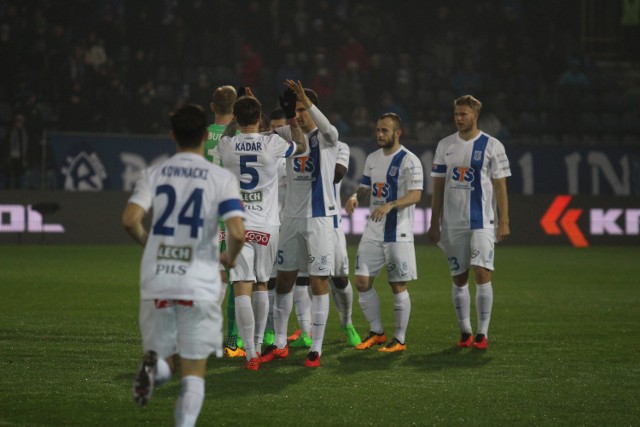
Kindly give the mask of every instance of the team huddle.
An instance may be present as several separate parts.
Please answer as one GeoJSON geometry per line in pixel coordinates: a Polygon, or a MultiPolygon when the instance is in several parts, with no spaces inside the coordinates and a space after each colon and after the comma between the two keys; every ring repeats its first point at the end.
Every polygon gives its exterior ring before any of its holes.
{"type": "MultiPolygon", "coordinates": [[[[352,323],[353,290],[349,278],[349,263],[341,220],[340,182],[349,168],[349,149],[320,108],[316,93],[289,79],[277,109],[265,124],[261,103],[248,88],[224,86],[214,92],[211,106],[216,123],[208,126],[205,111],[197,105],[180,106],[171,116],[172,135],[177,144],[177,153],[162,164],[145,169],[121,217],[126,231],[144,248],[140,278],[140,327],[144,356],[133,386],[134,401],[141,406],[147,403],[154,388],[169,380],[176,369],[180,369],[181,387],[174,414],[177,426],[195,425],[204,399],[204,380],[208,356],[244,357],[244,369],[253,370],[289,357],[289,346],[309,347],[304,367],[319,368],[332,295],[348,345],[363,352],[379,344],[379,352],[399,352],[407,350],[406,333],[412,305],[406,283],[418,279],[413,230],[415,205],[420,201],[425,184],[421,161],[401,144],[402,120],[394,113],[384,113],[376,123],[377,150],[367,157],[357,192],[345,200],[345,211],[351,215],[362,200],[369,199],[369,217],[355,258],[355,283],[359,302],[370,333],[362,340],[352,323]],[[390,341],[382,323],[380,299],[372,283],[384,267],[394,298],[394,328],[390,341]],[[289,337],[287,329],[294,306],[300,326],[300,336],[289,337]],[[227,341],[223,341],[223,301],[227,295],[227,341]],[[142,221],[150,210],[154,213],[148,231],[142,221]]],[[[461,333],[457,346],[486,350],[493,295],[491,279],[495,243],[510,235],[505,177],[510,176],[509,163],[502,143],[476,128],[481,103],[470,95],[454,100],[454,115],[458,132],[439,142],[431,171],[433,180],[432,217],[427,237],[440,246],[448,258],[452,279],[452,298],[461,333]],[[471,328],[468,277],[471,266],[475,274],[477,322],[475,337],[471,328]]]]}

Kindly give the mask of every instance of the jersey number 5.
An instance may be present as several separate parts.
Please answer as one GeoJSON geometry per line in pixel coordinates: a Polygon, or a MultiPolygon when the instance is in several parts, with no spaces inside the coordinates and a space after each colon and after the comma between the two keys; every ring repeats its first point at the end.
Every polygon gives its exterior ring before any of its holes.
{"type": "MultiPolygon", "coordinates": [[[[192,192],[181,208],[178,217],[178,225],[185,225],[190,227],[190,238],[197,238],[199,228],[203,226],[204,221],[201,215],[203,190],[202,188],[195,188],[192,192]]],[[[152,232],[156,235],[173,236],[175,232],[175,228],[166,224],[174,209],[176,204],[176,191],[174,187],[170,185],[161,185],[156,188],[156,196],[163,194],[167,196],[167,203],[165,209],[160,215],[158,219],[152,227],[152,232]]]]}

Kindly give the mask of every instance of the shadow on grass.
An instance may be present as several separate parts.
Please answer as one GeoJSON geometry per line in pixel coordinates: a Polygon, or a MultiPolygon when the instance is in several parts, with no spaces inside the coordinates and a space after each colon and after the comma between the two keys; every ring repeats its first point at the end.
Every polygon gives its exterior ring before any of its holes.
{"type": "Polygon", "coordinates": [[[410,354],[406,359],[406,365],[411,366],[424,371],[431,371],[431,372],[449,369],[461,368],[465,369],[484,366],[491,362],[492,358],[486,351],[466,348],[465,349],[454,346],[437,352],[422,354],[410,354]]]}
{"type": "MultiPolygon", "coordinates": [[[[284,360],[276,360],[262,365],[258,371],[251,371],[244,369],[243,365],[245,358],[209,358],[207,372],[205,377],[207,399],[242,397],[244,398],[254,395],[258,397],[267,393],[279,393],[284,388],[298,383],[313,374],[314,369],[307,369],[303,367],[308,349],[290,349],[289,357],[284,360]]],[[[180,391],[179,373],[174,373],[172,379],[161,387],[155,388],[153,395],[157,397],[165,397],[176,396],[180,391]]],[[[131,385],[135,376],[135,370],[118,375],[113,379],[131,385]]]]}

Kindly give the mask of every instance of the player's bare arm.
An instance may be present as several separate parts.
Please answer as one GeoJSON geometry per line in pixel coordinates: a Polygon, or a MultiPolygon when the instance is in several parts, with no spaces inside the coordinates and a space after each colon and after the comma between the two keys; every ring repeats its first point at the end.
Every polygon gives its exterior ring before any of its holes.
{"type": "Polygon", "coordinates": [[[294,153],[296,155],[301,154],[307,151],[307,143],[305,137],[295,118],[289,119],[289,124],[291,131],[291,137],[296,146],[294,153]]]}
{"type": "Polygon", "coordinates": [[[431,242],[438,243],[440,239],[440,223],[444,200],[444,192],[445,178],[439,177],[433,177],[433,183],[434,185],[431,205],[432,213],[430,225],[427,235],[431,242]]]}
{"type": "Polygon", "coordinates": [[[367,196],[371,193],[371,189],[368,187],[359,187],[355,193],[346,201],[345,205],[345,209],[348,214],[352,214],[359,205],[358,200],[363,198],[367,196]]]}
{"type": "Polygon", "coordinates": [[[138,243],[142,246],[145,246],[148,238],[148,231],[143,227],[142,221],[146,214],[146,213],[142,207],[134,203],[128,203],[123,212],[122,217],[122,224],[127,233],[138,243]]]}
{"type": "Polygon", "coordinates": [[[244,219],[239,216],[230,218],[225,221],[225,237],[227,245],[227,249],[220,254],[220,262],[227,268],[231,268],[235,266],[236,257],[237,257],[241,250],[245,240],[245,236],[244,219]]]}
{"type": "Polygon", "coordinates": [[[304,87],[300,81],[296,82],[290,79],[285,80],[285,85],[290,89],[295,92],[298,101],[302,103],[306,109],[310,109],[313,104],[307,96],[304,91],[304,87]]]}
{"type": "Polygon", "coordinates": [[[347,167],[341,164],[336,164],[335,168],[334,177],[334,184],[336,184],[340,182],[346,174],[348,169],[347,168],[347,167]]]}
{"type": "Polygon", "coordinates": [[[422,190],[416,190],[409,190],[405,195],[400,198],[396,200],[391,201],[379,206],[371,212],[370,217],[374,222],[378,222],[383,220],[388,213],[395,209],[402,209],[415,204],[419,202],[422,194],[422,190]]]}
{"type": "Polygon", "coordinates": [[[494,194],[495,192],[498,211],[498,225],[497,238],[499,242],[505,240],[510,234],[507,188],[506,183],[506,178],[500,178],[498,179],[493,179],[494,194]]]}

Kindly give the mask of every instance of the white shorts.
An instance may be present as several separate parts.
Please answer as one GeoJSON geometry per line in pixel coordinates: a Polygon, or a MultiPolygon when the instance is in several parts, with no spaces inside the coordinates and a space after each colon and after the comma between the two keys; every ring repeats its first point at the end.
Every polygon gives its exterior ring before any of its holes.
{"type": "Polygon", "coordinates": [[[161,358],[166,358],[178,353],[183,358],[197,360],[207,359],[214,351],[218,357],[222,357],[223,335],[222,331],[223,323],[223,318],[220,306],[214,301],[155,300],[142,300],[140,304],[139,321],[142,340],[143,351],[155,350],[161,358]]]}
{"type": "Polygon", "coordinates": [[[334,248],[333,217],[318,217],[316,218],[285,218],[281,228],[277,260],[278,264],[278,270],[287,271],[305,271],[314,276],[328,276],[333,273],[334,265],[334,248]],[[306,262],[306,268],[303,267],[306,262]]]}
{"type": "Polygon", "coordinates": [[[387,269],[388,283],[399,283],[417,279],[417,272],[414,242],[390,242],[374,241],[369,239],[363,238],[359,245],[356,260],[355,274],[360,276],[375,277],[386,263],[387,269]]]}
{"type": "Polygon", "coordinates": [[[279,231],[278,227],[261,228],[259,229],[254,227],[254,229],[246,231],[246,239],[240,253],[236,259],[236,266],[230,270],[230,278],[231,282],[244,281],[260,282],[264,283],[268,281],[275,262],[278,243],[279,231]]]}
{"type": "Polygon", "coordinates": [[[442,230],[441,241],[437,244],[445,253],[448,259],[451,276],[457,276],[467,271],[471,265],[483,267],[489,270],[494,270],[494,248],[496,237],[494,229],[479,229],[475,230],[442,230]]]}
{"type": "Polygon", "coordinates": [[[348,257],[346,240],[343,228],[339,227],[334,229],[335,254],[334,263],[334,271],[333,276],[339,277],[342,276],[348,276],[349,272],[349,261],[348,257]]]}

